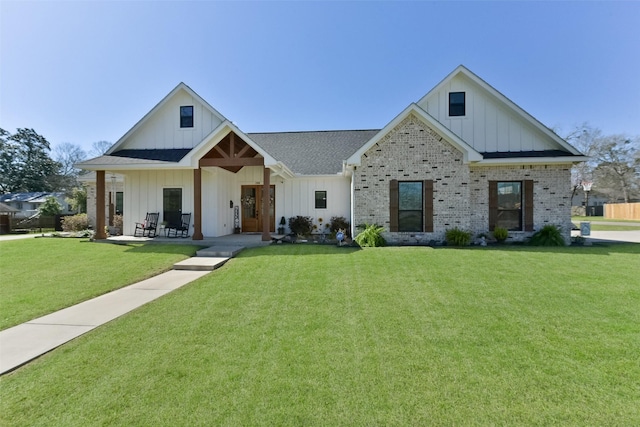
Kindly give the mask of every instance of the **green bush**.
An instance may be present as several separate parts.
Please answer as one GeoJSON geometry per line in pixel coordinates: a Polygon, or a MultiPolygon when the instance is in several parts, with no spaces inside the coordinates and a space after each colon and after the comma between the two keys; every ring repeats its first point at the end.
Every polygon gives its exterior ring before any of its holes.
{"type": "Polygon", "coordinates": [[[565,242],[560,230],[557,226],[553,225],[546,225],[532,236],[529,242],[530,245],[535,246],[564,246],[565,242]]]}
{"type": "Polygon", "coordinates": [[[364,224],[357,227],[362,230],[354,239],[359,246],[364,247],[380,247],[386,245],[386,241],[381,234],[384,230],[384,228],[378,225],[372,224],[364,224]]]}
{"type": "Polygon", "coordinates": [[[462,230],[456,227],[452,229],[447,229],[445,233],[445,238],[448,244],[454,246],[468,246],[471,241],[472,233],[467,231],[462,230]]]}
{"type": "Polygon", "coordinates": [[[311,217],[307,216],[298,216],[289,218],[289,227],[292,233],[301,236],[307,235],[311,233],[313,228],[313,221],[311,217]]]}
{"type": "Polygon", "coordinates": [[[87,214],[76,214],[78,215],[69,216],[62,218],[61,223],[63,231],[68,232],[85,230],[89,228],[89,220],[87,214]]]}
{"type": "Polygon", "coordinates": [[[330,232],[334,235],[342,229],[346,237],[350,234],[350,224],[344,217],[340,216],[333,216],[330,220],[330,232]]]}
{"type": "Polygon", "coordinates": [[[44,200],[46,201],[39,206],[39,211],[42,216],[54,216],[60,214],[62,211],[62,207],[54,196],[49,196],[44,200]]]}
{"type": "Polygon", "coordinates": [[[495,227],[493,233],[494,238],[500,243],[504,242],[508,237],[508,230],[505,228],[499,227],[495,227]]]}

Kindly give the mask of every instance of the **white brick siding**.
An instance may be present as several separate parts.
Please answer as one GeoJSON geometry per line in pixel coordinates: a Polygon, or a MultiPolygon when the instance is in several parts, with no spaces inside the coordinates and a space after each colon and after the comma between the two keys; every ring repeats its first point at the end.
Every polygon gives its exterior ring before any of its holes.
{"type": "MultiPolygon", "coordinates": [[[[443,241],[446,229],[455,227],[472,231],[475,236],[480,233],[488,233],[489,199],[488,192],[489,180],[513,181],[534,180],[534,229],[538,230],[547,223],[561,226],[567,243],[570,236],[570,165],[550,166],[474,166],[463,163],[463,154],[436,133],[417,117],[411,114],[362,156],[361,163],[354,172],[354,224],[380,224],[387,230],[384,235],[390,244],[416,244],[415,234],[421,234],[423,243],[431,240],[443,241]],[[394,179],[401,181],[433,180],[433,215],[434,231],[430,233],[389,232],[390,223],[389,212],[389,182],[394,179]]],[[[531,235],[531,232],[510,232],[510,240],[521,240],[531,235]]]]}

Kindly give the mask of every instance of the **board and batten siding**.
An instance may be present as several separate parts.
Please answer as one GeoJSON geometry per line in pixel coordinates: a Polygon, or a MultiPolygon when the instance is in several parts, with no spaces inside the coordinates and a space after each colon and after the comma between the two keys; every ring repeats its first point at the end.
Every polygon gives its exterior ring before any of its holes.
{"type": "Polygon", "coordinates": [[[460,74],[456,76],[433,93],[418,103],[419,106],[479,152],[503,152],[536,151],[555,149],[548,137],[516,113],[505,107],[499,100],[465,76],[460,74]],[[449,117],[448,108],[449,92],[465,92],[465,99],[466,107],[465,116],[459,117],[449,117]]]}
{"type": "Polygon", "coordinates": [[[277,211],[276,225],[280,217],[284,216],[287,221],[290,217],[299,216],[297,215],[313,217],[314,224],[317,224],[319,218],[322,218],[324,224],[328,223],[331,217],[336,216],[341,216],[349,221],[350,215],[351,198],[350,189],[351,184],[349,178],[338,176],[325,176],[320,177],[308,177],[291,179],[284,181],[283,188],[283,194],[280,195],[280,201],[284,207],[280,215],[277,211]],[[327,191],[327,209],[315,209],[315,191],[327,191]]]}
{"type": "MultiPolygon", "coordinates": [[[[350,182],[348,178],[338,176],[293,178],[287,179],[271,176],[271,185],[275,186],[276,195],[275,220],[277,228],[282,215],[287,219],[299,215],[312,217],[315,223],[321,217],[326,224],[332,216],[342,216],[348,219],[350,214],[350,182]],[[315,191],[327,191],[327,209],[315,209],[315,191]]],[[[182,213],[193,213],[194,200],[193,185],[193,170],[187,169],[158,171],[133,171],[125,173],[124,212],[124,234],[133,235],[135,228],[135,223],[143,221],[147,212],[160,212],[160,222],[164,221],[163,214],[163,188],[182,188],[182,213]]],[[[217,237],[234,233],[234,209],[230,206],[241,206],[241,189],[243,185],[263,185],[263,167],[245,167],[236,174],[219,168],[203,168],[202,177],[202,232],[205,237],[217,237]]],[[[193,219],[192,215],[190,235],[193,231],[193,219]]]]}
{"type": "Polygon", "coordinates": [[[160,212],[159,222],[164,221],[163,214],[163,188],[182,188],[182,213],[193,213],[193,170],[185,170],[132,171],[125,173],[124,209],[123,216],[124,235],[133,235],[135,230],[135,223],[144,221],[147,212],[160,212]]]}
{"type": "Polygon", "coordinates": [[[221,123],[220,119],[215,115],[204,105],[184,90],[180,90],[147,119],[139,128],[135,130],[118,149],[187,149],[192,148],[202,141],[207,135],[221,123]],[[194,106],[194,126],[190,128],[180,128],[180,106],[194,106]]]}

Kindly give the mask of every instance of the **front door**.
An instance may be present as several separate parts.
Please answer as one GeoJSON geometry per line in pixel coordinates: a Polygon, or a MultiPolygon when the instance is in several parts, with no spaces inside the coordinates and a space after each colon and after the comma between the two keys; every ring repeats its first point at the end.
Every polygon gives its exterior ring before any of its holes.
{"type": "Polygon", "coordinates": [[[182,188],[163,188],[163,216],[162,221],[166,222],[168,227],[179,227],[181,224],[182,202],[182,188]]]}
{"type": "MultiPolygon", "coordinates": [[[[243,185],[241,189],[242,232],[262,232],[262,185],[243,185]]],[[[275,196],[275,186],[270,186],[270,206],[269,210],[270,214],[269,225],[271,233],[275,231],[275,210],[274,206],[275,196]]]]}

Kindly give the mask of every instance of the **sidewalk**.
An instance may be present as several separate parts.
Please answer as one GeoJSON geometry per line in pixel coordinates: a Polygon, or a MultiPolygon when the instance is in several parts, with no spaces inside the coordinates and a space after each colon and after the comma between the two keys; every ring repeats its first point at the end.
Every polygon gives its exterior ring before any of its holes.
{"type": "MultiPolygon", "coordinates": [[[[176,269],[84,302],[10,328],[0,332],[0,375],[7,373],[52,350],[59,346],[139,307],[189,283],[205,275],[226,262],[229,258],[195,257],[187,260],[187,269],[176,269]],[[207,270],[193,271],[194,264],[201,264],[207,270]]],[[[179,263],[173,268],[180,268],[179,263]]]]}

